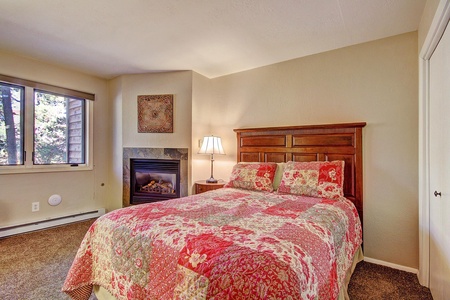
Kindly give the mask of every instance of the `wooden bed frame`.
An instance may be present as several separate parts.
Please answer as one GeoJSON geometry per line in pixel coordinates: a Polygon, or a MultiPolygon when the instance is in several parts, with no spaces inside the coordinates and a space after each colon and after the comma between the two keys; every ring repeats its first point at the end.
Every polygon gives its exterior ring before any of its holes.
{"type": "Polygon", "coordinates": [[[324,161],[341,160],[345,161],[344,180],[344,196],[355,204],[362,223],[363,217],[363,188],[362,143],[362,129],[366,124],[365,122],[354,123],[298,126],[234,129],[237,134],[237,162],[276,162],[299,161],[324,161]]]}

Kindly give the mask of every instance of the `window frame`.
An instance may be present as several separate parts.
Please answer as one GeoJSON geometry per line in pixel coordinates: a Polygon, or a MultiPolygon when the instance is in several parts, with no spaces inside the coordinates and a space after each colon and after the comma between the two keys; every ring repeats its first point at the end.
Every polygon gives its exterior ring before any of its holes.
{"type": "Polygon", "coordinates": [[[24,87],[23,120],[23,154],[24,162],[20,165],[0,165],[0,174],[38,173],[45,172],[65,172],[93,170],[94,161],[93,156],[93,103],[96,95],[88,93],[73,90],[27,80],[21,79],[0,74],[0,82],[6,84],[24,87]],[[37,90],[74,98],[85,99],[84,127],[85,143],[84,151],[85,153],[85,164],[73,164],[69,163],[59,164],[34,164],[33,160],[34,142],[34,92],[37,90]]]}
{"type": "Polygon", "coordinates": [[[86,132],[85,127],[86,121],[86,99],[82,99],[73,97],[72,96],[62,95],[38,89],[34,89],[33,92],[33,120],[34,124],[33,129],[34,136],[33,141],[33,164],[36,165],[72,165],[84,165],[86,160],[85,149],[86,132]],[[81,121],[81,128],[83,132],[82,136],[83,138],[82,149],[83,163],[79,162],[70,162],[70,152],[68,148],[70,148],[70,142],[67,141],[71,138],[69,134],[70,130],[68,123],[66,129],[66,135],[67,139],[66,143],[67,157],[67,162],[49,163],[37,163],[38,160],[36,156],[36,146],[38,142],[36,136],[37,131],[36,124],[37,119],[36,110],[36,100],[37,94],[44,94],[63,98],[67,105],[66,118],[67,116],[67,124],[70,120],[70,118],[68,114],[69,110],[69,100],[76,100],[81,102],[82,112],[83,110],[81,121]]]}

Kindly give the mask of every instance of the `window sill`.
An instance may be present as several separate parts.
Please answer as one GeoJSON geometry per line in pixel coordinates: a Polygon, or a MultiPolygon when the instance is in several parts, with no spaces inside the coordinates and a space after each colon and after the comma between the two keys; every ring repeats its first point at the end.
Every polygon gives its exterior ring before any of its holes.
{"type": "Polygon", "coordinates": [[[54,165],[50,166],[47,165],[43,166],[0,166],[0,175],[13,174],[19,174],[42,173],[48,173],[65,172],[88,171],[93,170],[93,167],[89,165],[80,165],[76,166],[64,165],[54,165]]]}

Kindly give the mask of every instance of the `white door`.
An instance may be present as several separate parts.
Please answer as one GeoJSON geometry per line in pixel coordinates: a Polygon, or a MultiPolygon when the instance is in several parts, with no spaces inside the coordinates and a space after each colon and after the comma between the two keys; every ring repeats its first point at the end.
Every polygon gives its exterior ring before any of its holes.
{"type": "Polygon", "coordinates": [[[432,195],[430,195],[430,288],[434,299],[439,300],[450,299],[450,29],[448,25],[442,38],[430,59],[430,141],[430,187],[432,195]]]}

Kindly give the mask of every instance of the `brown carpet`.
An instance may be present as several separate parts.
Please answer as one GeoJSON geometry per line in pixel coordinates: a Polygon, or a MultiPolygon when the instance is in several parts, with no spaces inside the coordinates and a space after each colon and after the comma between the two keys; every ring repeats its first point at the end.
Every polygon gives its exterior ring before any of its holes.
{"type": "Polygon", "coordinates": [[[352,276],[349,286],[349,295],[351,300],[376,300],[380,299],[387,300],[424,300],[433,299],[429,289],[420,285],[416,274],[410,273],[387,267],[362,261],[357,266],[352,276]]]}
{"type": "MultiPolygon", "coordinates": [[[[0,239],[0,300],[51,300],[68,299],[70,298],[60,291],[64,281],[80,243],[85,233],[93,221],[89,220],[46,230],[0,239]]],[[[406,299],[411,300],[418,299],[423,300],[432,299],[429,289],[420,286],[416,275],[386,267],[361,261],[357,266],[349,286],[350,300],[360,300],[393,299],[397,300],[406,299]]],[[[89,299],[96,299],[94,295],[89,299]]]]}
{"type": "MultiPolygon", "coordinates": [[[[61,292],[62,285],[82,240],[93,220],[89,220],[55,228],[0,239],[0,299],[5,300],[48,300],[71,299],[67,295],[61,292]]],[[[97,299],[92,296],[91,299],[97,299]]]]}

